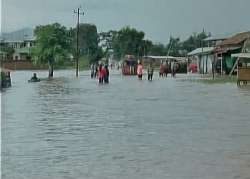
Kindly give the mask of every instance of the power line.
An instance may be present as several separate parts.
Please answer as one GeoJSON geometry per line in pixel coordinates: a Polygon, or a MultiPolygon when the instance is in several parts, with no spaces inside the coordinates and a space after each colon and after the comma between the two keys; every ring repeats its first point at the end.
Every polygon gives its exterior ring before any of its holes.
{"type": "Polygon", "coordinates": [[[79,75],[79,27],[80,15],[84,16],[84,12],[80,9],[82,8],[80,7],[78,8],[76,9],[78,10],[74,10],[74,13],[77,14],[77,35],[76,40],[77,38],[76,51],[76,77],[80,76],[79,75]]]}

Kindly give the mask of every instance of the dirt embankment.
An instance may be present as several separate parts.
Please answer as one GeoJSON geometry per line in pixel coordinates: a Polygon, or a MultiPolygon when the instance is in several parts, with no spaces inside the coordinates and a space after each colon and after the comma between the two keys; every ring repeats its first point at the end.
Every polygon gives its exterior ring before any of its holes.
{"type": "Polygon", "coordinates": [[[2,62],[1,64],[1,67],[6,69],[13,70],[37,70],[46,69],[49,67],[46,65],[36,65],[29,61],[10,61],[6,62],[2,62]]]}

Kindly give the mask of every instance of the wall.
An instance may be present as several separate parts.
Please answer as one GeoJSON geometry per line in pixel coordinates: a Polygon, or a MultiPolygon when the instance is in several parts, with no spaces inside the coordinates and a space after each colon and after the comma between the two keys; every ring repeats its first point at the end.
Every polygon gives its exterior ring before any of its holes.
{"type": "Polygon", "coordinates": [[[1,66],[4,68],[11,70],[33,70],[48,69],[48,66],[46,65],[35,65],[33,64],[29,61],[13,61],[9,62],[2,62],[1,66]]]}
{"type": "Polygon", "coordinates": [[[212,72],[212,67],[213,57],[214,59],[213,55],[203,55],[199,57],[198,64],[199,62],[198,67],[199,69],[198,70],[200,74],[211,74],[212,72]]]}

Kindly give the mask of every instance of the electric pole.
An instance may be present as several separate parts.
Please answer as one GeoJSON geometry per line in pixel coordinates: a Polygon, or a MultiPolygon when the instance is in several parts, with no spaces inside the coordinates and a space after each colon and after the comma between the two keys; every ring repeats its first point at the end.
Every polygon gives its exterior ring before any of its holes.
{"type": "Polygon", "coordinates": [[[79,27],[80,15],[82,15],[83,17],[84,13],[85,12],[81,12],[81,7],[79,8],[76,9],[78,10],[74,10],[74,13],[77,14],[77,32],[76,37],[77,35],[76,40],[77,40],[76,45],[76,77],[80,76],[79,75],[79,27]]]}

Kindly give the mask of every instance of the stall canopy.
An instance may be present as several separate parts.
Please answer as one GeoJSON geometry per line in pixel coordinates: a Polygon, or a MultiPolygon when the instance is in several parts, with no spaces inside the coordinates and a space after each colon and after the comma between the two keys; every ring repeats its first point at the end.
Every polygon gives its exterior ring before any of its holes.
{"type": "Polygon", "coordinates": [[[232,54],[232,57],[243,58],[250,58],[250,53],[240,53],[236,54],[232,54]]]}
{"type": "Polygon", "coordinates": [[[212,47],[206,47],[202,48],[198,48],[189,53],[188,52],[188,56],[201,55],[211,54],[214,50],[216,48],[212,47]]]}
{"type": "Polygon", "coordinates": [[[152,59],[161,61],[162,60],[173,60],[180,61],[184,61],[187,59],[184,57],[180,57],[166,56],[145,56],[142,58],[147,59],[152,59]]]}
{"type": "Polygon", "coordinates": [[[245,49],[242,50],[245,52],[241,53],[234,54],[230,55],[233,57],[242,58],[250,58],[250,39],[248,39],[245,44],[245,49]]]}
{"type": "Polygon", "coordinates": [[[250,32],[241,32],[243,33],[239,33],[230,38],[229,38],[225,40],[217,46],[223,47],[228,46],[236,46],[240,45],[246,41],[250,36],[250,32]]]}

